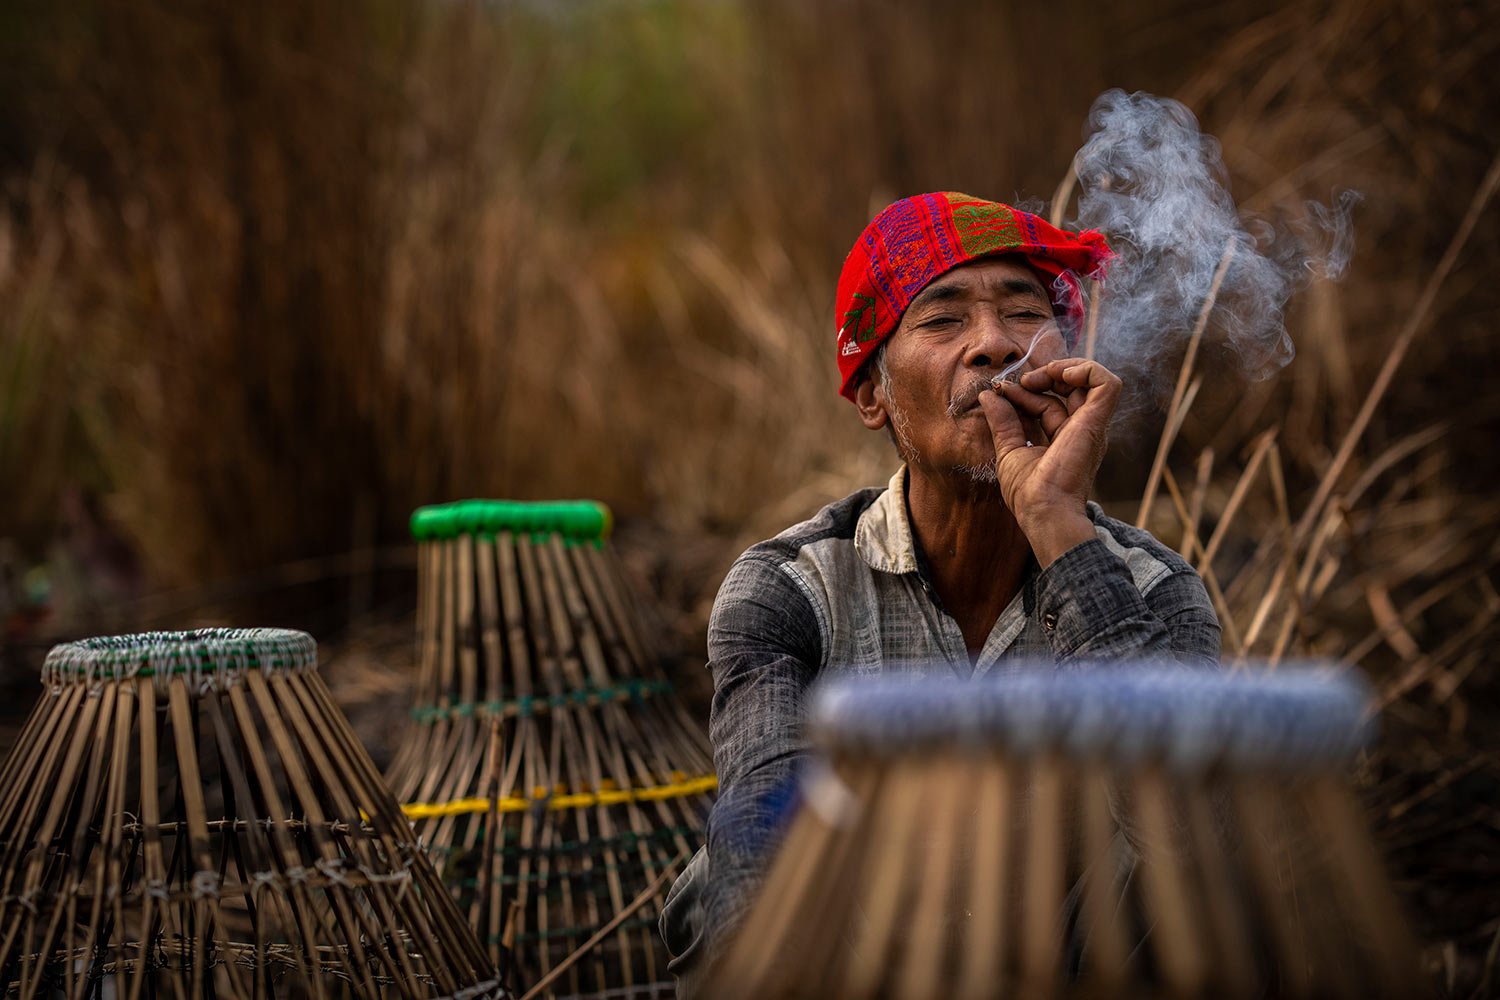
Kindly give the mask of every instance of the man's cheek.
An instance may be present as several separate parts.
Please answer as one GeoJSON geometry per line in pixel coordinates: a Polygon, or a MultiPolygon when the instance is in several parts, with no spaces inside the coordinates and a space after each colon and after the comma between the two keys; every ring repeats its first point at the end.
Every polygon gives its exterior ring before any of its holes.
{"type": "Polygon", "coordinates": [[[1050,325],[1049,329],[1043,334],[1032,357],[1032,362],[1028,367],[1032,369],[1042,366],[1052,361],[1069,356],[1066,343],[1056,325],[1050,325]]]}

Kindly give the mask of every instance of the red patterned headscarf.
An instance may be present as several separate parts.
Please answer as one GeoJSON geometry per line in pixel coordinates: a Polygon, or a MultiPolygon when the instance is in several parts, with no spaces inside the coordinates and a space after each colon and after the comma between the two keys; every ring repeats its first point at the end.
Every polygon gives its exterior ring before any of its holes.
{"type": "Polygon", "coordinates": [[[838,363],[841,375],[840,393],[853,401],[857,371],[886,337],[895,330],[907,306],[924,287],[939,276],[974,259],[1005,254],[1022,254],[1033,268],[1050,278],[1056,311],[1065,318],[1064,329],[1071,339],[1082,326],[1083,302],[1078,275],[1102,276],[1102,267],[1112,255],[1102,234],[1092,230],[1075,234],[1055,228],[1034,214],[959,193],[945,192],[919,195],[897,201],[878,214],[866,227],[847,258],[838,283],[836,305],[838,363]]]}

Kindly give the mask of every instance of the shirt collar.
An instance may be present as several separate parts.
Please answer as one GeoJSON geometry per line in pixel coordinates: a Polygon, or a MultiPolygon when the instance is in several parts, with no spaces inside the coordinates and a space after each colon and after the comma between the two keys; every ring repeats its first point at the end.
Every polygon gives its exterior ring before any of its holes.
{"type": "Polygon", "coordinates": [[[905,496],[907,467],[903,464],[891,478],[887,488],[857,520],[854,542],[856,550],[868,565],[877,571],[896,574],[918,572],[918,564],[905,496]]]}

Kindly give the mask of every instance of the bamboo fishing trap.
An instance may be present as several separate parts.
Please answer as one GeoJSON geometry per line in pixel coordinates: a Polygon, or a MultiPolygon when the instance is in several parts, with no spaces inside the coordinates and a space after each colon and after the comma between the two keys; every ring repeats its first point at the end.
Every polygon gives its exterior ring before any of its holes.
{"type": "Polygon", "coordinates": [[[1187,671],[1180,667],[1110,666],[1061,672],[1049,665],[970,682],[935,676],[912,681],[856,679],[827,688],[815,705],[813,731],[824,755],[802,782],[802,803],[760,893],[704,994],[720,998],[846,998],[1419,996],[1416,956],[1342,770],[1368,738],[1364,689],[1347,674],[1285,669],[1272,673],[1187,671]]]}
{"type": "Polygon", "coordinates": [[[494,967],[416,845],[408,824],[316,672],[316,645],[306,633],[268,629],[208,629],[87,640],[54,647],[43,666],[44,693],[0,773],[0,979],[9,997],[87,997],[503,997],[494,967]]]}
{"type": "Polygon", "coordinates": [[[413,720],[387,776],[440,870],[497,960],[512,962],[519,982],[537,982],[606,927],[610,932],[556,980],[557,994],[616,997],[670,995],[672,988],[655,923],[668,871],[700,845],[716,782],[705,736],[671,691],[643,620],[607,544],[611,521],[607,508],[589,501],[529,503],[475,500],[422,508],[411,519],[419,550],[418,678],[413,720]],[[607,926],[634,903],[641,905],[615,927],[607,926]]]}

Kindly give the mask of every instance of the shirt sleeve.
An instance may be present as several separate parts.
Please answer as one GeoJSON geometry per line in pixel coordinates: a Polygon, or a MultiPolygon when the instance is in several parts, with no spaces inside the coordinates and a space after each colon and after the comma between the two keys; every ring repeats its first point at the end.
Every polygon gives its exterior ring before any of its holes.
{"type": "Polygon", "coordinates": [[[710,620],[708,639],[709,664],[715,687],[709,728],[720,789],[707,826],[708,878],[704,894],[703,939],[710,954],[745,913],[763,877],[790,806],[794,770],[807,749],[804,732],[807,696],[821,659],[821,640],[815,612],[807,595],[776,562],[745,555],[732,568],[719,591],[710,620]]]}
{"type": "Polygon", "coordinates": [[[1173,658],[1188,666],[1216,666],[1220,656],[1220,626],[1201,578],[1186,561],[1147,534],[1132,528],[1132,541],[1149,544],[1153,556],[1167,565],[1169,572],[1142,595],[1125,563],[1097,538],[1073,547],[1040,573],[1037,592],[1038,610],[1057,662],[1173,658]]]}

